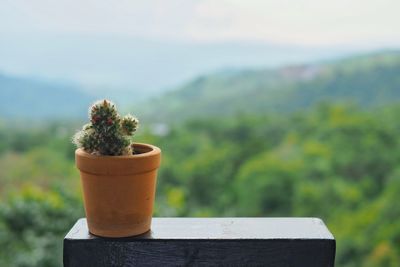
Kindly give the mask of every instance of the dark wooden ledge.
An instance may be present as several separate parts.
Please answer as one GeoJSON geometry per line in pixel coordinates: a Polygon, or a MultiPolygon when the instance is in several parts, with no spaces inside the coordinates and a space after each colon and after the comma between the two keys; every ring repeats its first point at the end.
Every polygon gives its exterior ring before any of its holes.
{"type": "Polygon", "coordinates": [[[321,220],[317,218],[153,218],[152,230],[140,236],[116,239],[95,237],[89,233],[85,219],[79,219],[64,239],[64,266],[172,266],[245,266],[326,267],[334,266],[335,248],[335,239],[321,220]]]}

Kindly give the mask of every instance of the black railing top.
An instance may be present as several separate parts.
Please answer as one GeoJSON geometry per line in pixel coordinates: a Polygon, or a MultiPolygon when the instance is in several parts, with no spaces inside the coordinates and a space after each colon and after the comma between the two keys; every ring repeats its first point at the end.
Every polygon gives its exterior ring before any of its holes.
{"type": "Polygon", "coordinates": [[[91,235],[88,231],[86,219],[80,219],[66,236],[64,240],[64,266],[69,267],[92,266],[100,267],[119,266],[263,266],[286,267],[294,266],[299,267],[333,267],[334,263],[336,244],[334,238],[322,221],[316,218],[153,218],[151,231],[140,236],[127,238],[102,238],[91,235]]]}
{"type": "MultiPolygon", "coordinates": [[[[151,231],[145,234],[133,238],[136,239],[221,239],[225,240],[234,239],[324,239],[333,240],[334,238],[320,218],[257,218],[248,217],[246,218],[153,218],[151,231]]],[[[86,219],[82,218],[75,225],[66,236],[65,238],[70,240],[95,239],[96,237],[90,234],[87,227],[86,219]]]]}

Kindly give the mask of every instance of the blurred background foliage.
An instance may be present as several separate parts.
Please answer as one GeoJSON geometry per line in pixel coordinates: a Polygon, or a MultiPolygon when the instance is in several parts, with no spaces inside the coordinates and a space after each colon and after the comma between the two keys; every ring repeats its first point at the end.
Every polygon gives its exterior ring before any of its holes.
{"type": "MultiPolygon", "coordinates": [[[[239,114],[228,118],[193,119],[175,126],[164,135],[156,135],[144,127],[135,140],[155,144],[163,149],[163,160],[159,175],[155,212],[155,216],[301,216],[322,217],[337,239],[337,266],[397,266],[400,261],[400,206],[399,202],[400,182],[400,105],[394,105],[368,110],[353,105],[323,103],[301,113],[256,115],[239,114]]],[[[0,180],[1,186],[0,226],[0,266],[55,266],[61,264],[63,237],[77,219],[84,216],[80,187],[79,175],[74,166],[73,152],[74,148],[70,143],[70,137],[74,131],[75,124],[54,123],[37,129],[16,128],[12,129],[1,128],[0,180]]]]}

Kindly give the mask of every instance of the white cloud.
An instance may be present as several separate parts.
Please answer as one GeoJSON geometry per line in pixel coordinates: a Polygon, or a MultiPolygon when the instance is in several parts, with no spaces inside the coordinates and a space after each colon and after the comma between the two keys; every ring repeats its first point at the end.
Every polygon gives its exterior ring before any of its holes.
{"type": "Polygon", "coordinates": [[[144,1],[134,0],[56,0],[0,0],[0,33],[69,33],[114,34],[160,40],[208,42],[236,40],[243,41],[263,41],[312,45],[381,43],[386,44],[400,44],[400,34],[398,30],[400,1],[396,0],[337,0],[333,1],[315,0],[201,0],[148,0],[144,1]]]}
{"type": "Polygon", "coordinates": [[[400,33],[396,25],[400,25],[400,17],[398,13],[400,2],[391,0],[375,1],[357,0],[347,1],[343,0],[327,1],[318,0],[292,1],[287,0],[275,1],[207,1],[198,5],[196,12],[199,20],[208,22],[212,21],[218,27],[209,27],[209,23],[202,24],[195,21],[192,26],[192,37],[200,40],[227,39],[243,39],[272,41],[286,43],[313,44],[338,44],[370,42],[400,42],[400,33]]]}

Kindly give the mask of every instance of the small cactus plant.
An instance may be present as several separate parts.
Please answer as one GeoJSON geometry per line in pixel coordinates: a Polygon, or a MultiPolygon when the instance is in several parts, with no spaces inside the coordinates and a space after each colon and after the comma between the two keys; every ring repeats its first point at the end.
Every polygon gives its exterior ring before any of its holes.
{"type": "Polygon", "coordinates": [[[129,114],[121,118],[117,111],[115,104],[108,100],[101,100],[92,105],[89,110],[89,115],[90,123],[84,125],[82,129],[74,135],[73,142],[77,147],[82,149],[89,153],[97,155],[109,155],[113,156],[124,155],[131,155],[135,153],[132,145],[131,140],[138,127],[139,122],[138,119],[129,114]]]}

